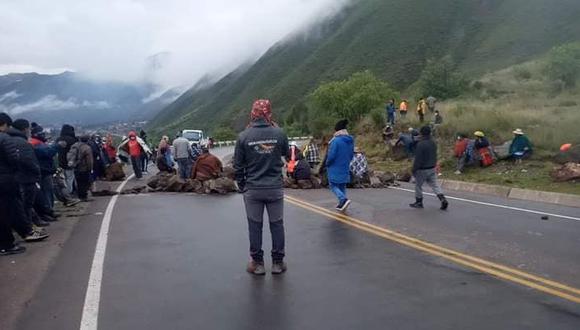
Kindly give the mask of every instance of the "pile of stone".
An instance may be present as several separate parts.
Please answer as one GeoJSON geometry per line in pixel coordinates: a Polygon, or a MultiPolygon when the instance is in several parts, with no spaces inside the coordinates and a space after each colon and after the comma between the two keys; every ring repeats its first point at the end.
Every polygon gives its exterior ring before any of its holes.
{"type": "Polygon", "coordinates": [[[123,169],[124,164],[122,163],[114,163],[106,167],[105,172],[105,180],[108,181],[123,181],[126,177],[125,173],[123,169]]]}
{"type": "Polygon", "coordinates": [[[556,168],[551,172],[551,176],[554,181],[559,182],[564,182],[571,181],[580,180],[580,164],[578,163],[570,162],[556,168]]]}
{"type": "Polygon", "coordinates": [[[148,180],[147,185],[152,192],[178,192],[187,193],[210,194],[218,194],[223,195],[235,192],[238,190],[233,178],[225,176],[233,174],[234,173],[228,170],[220,178],[204,181],[190,179],[186,180],[183,180],[176,175],[168,173],[159,173],[148,180]]]}
{"type": "MultiPolygon", "coordinates": [[[[348,186],[351,188],[357,189],[372,188],[378,189],[392,186],[398,186],[396,175],[390,172],[374,171],[361,180],[353,183],[348,186]]],[[[320,189],[328,186],[328,180],[324,177],[321,178],[314,175],[308,180],[299,180],[297,181],[290,178],[285,178],[284,184],[285,188],[294,189],[320,189]]]]}

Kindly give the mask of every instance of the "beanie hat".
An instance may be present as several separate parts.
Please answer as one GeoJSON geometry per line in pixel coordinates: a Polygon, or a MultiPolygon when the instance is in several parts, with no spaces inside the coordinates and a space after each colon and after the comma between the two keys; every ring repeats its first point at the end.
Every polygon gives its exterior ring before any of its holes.
{"type": "Polygon", "coordinates": [[[6,125],[10,126],[12,125],[12,121],[11,117],[7,114],[3,112],[1,113],[0,114],[0,125],[8,124],[6,125]]]}
{"type": "Polygon", "coordinates": [[[25,119],[17,119],[12,123],[12,127],[18,130],[22,131],[30,127],[30,123],[25,119]]]}
{"type": "MultiPolygon", "coordinates": [[[[42,127],[37,124],[35,125],[31,125],[31,135],[32,137],[36,137],[42,135],[44,130],[43,127],[42,127]]],[[[35,124],[34,122],[33,124],[35,124]]]]}
{"type": "Polygon", "coordinates": [[[423,136],[430,136],[431,134],[431,127],[427,126],[423,126],[420,130],[420,134],[423,136]]]}
{"type": "Polygon", "coordinates": [[[348,125],[348,120],[344,119],[339,121],[338,121],[335,126],[335,131],[338,131],[346,129],[348,125]]]}

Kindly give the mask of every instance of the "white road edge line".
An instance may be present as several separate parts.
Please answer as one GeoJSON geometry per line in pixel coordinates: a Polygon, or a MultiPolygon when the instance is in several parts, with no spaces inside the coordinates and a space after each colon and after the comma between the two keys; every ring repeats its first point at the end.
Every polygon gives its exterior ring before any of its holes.
{"type": "MultiPolygon", "coordinates": [[[[447,196],[446,194],[446,198],[459,201],[487,206],[512,210],[540,215],[550,216],[563,219],[578,221],[580,221],[580,218],[576,217],[550,213],[541,211],[527,209],[498,204],[483,202],[467,199],[457,197],[447,196]]],[[[403,191],[412,192],[414,193],[414,190],[404,188],[396,187],[389,187],[389,189],[399,190],[403,191]]],[[[431,196],[435,196],[435,194],[429,193],[424,194],[431,196]]]]}
{"type": "MultiPolygon", "coordinates": [[[[93,258],[90,274],[83,307],[83,311],[80,326],[80,330],[98,330],[98,319],[103,271],[103,268],[107,245],[109,232],[113,211],[119,195],[114,195],[108,203],[101,225],[93,258]]],[[[116,192],[120,193],[124,187],[134,176],[133,173],[117,187],[116,192]]]]}

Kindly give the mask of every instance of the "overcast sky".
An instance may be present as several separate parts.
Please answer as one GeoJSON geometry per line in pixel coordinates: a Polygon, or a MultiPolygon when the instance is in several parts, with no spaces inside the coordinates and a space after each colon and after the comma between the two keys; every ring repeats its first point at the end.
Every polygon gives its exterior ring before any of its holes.
{"type": "Polygon", "coordinates": [[[346,0],[0,0],[0,75],[12,71],[28,71],[57,72],[66,69],[85,73],[95,78],[137,81],[146,77],[146,63],[152,63],[151,56],[161,54],[156,57],[164,67],[154,75],[157,81],[167,86],[190,85],[206,73],[229,71],[248,59],[257,57],[277,41],[292,32],[336,12],[346,0]]]}

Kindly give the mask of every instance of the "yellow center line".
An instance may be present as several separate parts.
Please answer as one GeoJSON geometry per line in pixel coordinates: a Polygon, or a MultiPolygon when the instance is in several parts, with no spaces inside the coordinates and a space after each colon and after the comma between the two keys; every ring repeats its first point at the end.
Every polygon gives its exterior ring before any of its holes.
{"type": "Polygon", "coordinates": [[[286,200],[292,204],[302,208],[335,220],[364,231],[432,255],[438,256],[470,268],[476,269],[482,272],[550,294],[576,303],[580,303],[580,289],[530,274],[502,265],[468,255],[411,237],[380,227],[365,222],[342,214],[332,212],[320,207],[290,196],[286,196],[286,200]]]}

